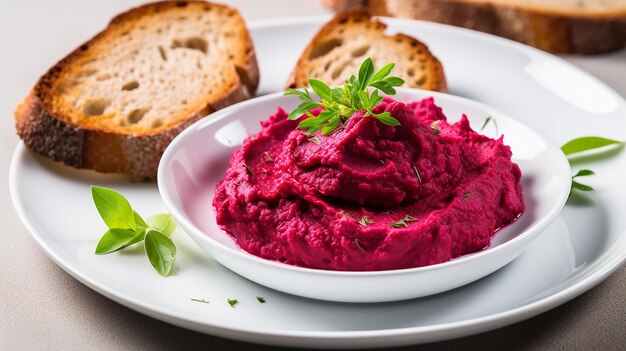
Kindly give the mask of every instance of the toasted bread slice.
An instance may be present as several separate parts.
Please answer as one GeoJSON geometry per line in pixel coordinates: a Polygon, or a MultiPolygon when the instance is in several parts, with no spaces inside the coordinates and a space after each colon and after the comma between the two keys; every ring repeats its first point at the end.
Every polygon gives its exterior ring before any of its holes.
{"type": "Polygon", "coordinates": [[[402,34],[388,35],[384,33],[387,26],[383,23],[375,19],[366,11],[357,9],[340,13],[322,27],[302,53],[287,83],[287,87],[295,88],[306,85],[309,78],[319,79],[330,85],[341,85],[348,79],[350,74],[358,71],[359,67],[366,57],[371,57],[377,68],[392,61],[396,64],[392,75],[398,76],[406,81],[407,86],[437,91],[446,91],[447,87],[443,67],[437,58],[429,51],[428,47],[416,39],[402,34]]]}
{"type": "Polygon", "coordinates": [[[482,31],[505,37],[552,52],[591,54],[607,52],[620,49],[626,46],[626,0],[554,0],[550,1],[540,0],[321,0],[324,4],[339,11],[354,7],[365,7],[375,15],[411,18],[460,26],[482,31]]]}
{"type": "Polygon", "coordinates": [[[27,146],[35,152],[77,168],[87,168],[102,172],[127,174],[137,177],[155,177],[159,160],[164,149],[177,134],[192,123],[214,111],[244,99],[244,85],[249,93],[253,93],[258,85],[259,73],[251,39],[241,15],[230,7],[199,1],[168,1],[149,4],[133,9],[114,18],[107,28],[63,59],[40,78],[25,101],[16,109],[15,116],[17,132],[27,146]]]}

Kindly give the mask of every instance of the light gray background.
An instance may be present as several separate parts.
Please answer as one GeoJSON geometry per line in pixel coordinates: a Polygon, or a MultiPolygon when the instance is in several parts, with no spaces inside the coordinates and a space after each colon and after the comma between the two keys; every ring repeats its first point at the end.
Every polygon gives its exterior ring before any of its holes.
{"type": "MultiPolygon", "coordinates": [[[[18,139],[15,135],[12,116],[14,108],[24,97],[37,78],[59,59],[104,27],[111,17],[140,2],[118,0],[96,1],[79,0],[63,1],[16,1],[0,0],[0,170],[0,225],[2,238],[0,245],[0,350],[60,349],[69,350],[98,349],[145,349],[149,350],[206,348],[216,350],[271,350],[276,348],[247,344],[192,332],[149,318],[111,301],[86,287],[57,267],[35,243],[17,217],[10,202],[8,190],[8,172],[10,159],[18,139]]],[[[488,333],[447,342],[400,349],[413,350],[485,349],[584,350],[617,350],[626,348],[626,267],[622,267],[602,284],[570,302],[535,318],[488,333]]],[[[255,1],[226,1],[239,9],[247,20],[300,15],[315,15],[329,13],[314,0],[304,1],[275,0],[255,1]]],[[[616,53],[589,57],[565,56],[567,60],[596,76],[626,97],[626,49],[616,53]]]]}

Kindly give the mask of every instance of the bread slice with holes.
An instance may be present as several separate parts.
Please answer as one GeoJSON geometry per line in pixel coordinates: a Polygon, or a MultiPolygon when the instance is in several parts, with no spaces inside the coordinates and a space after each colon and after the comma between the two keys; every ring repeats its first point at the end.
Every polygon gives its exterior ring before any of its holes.
{"type": "Polygon", "coordinates": [[[626,0],[443,0],[320,0],[326,5],[339,11],[355,7],[365,7],[375,15],[410,18],[461,26],[501,36],[549,51],[559,53],[597,54],[620,49],[626,47],[626,0]]]}
{"type": "Polygon", "coordinates": [[[258,85],[259,73],[251,38],[242,18],[236,10],[227,6],[198,1],[167,1],[144,5],[119,15],[112,20],[107,28],[64,58],[41,77],[23,103],[19,105],[15,113],[16,130],[26,146],[35,152],[73,167],[93,169],[100,172],[125,174],[140,178],[154,178],[163,151],[175,136],[190,124],[219,109],[245,99],[245,90],[252,95],[258,85]]]}
{"type": "Polygon", "coordinates": [[[287,87],[294,88],[305,86],[309,78],[319,79],[331,85],[342,85],[351,75],[358,71],[361,64],[367,57],[371,57],[377,69],[392,61],[396,64],[392,74],[406,80],[406,86],[437,91],[447,91],[447,86],[442,64],[430,51],[427,46],[415,38],[402,34],[386,35],[385,30],[387,26],[383,23],[375,19],[365,10],[349,10],[338,14],[321,28],[304,50],[287,82],[287,87]]]}

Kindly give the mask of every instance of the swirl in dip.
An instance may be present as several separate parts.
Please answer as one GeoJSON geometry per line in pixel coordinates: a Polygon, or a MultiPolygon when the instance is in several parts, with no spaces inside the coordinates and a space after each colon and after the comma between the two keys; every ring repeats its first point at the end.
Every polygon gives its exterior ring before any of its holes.
{"type": "Polygon", "coordinates": [[[262,124],[262,131],[233,153],[225,178],[217,186],[213,203],[218,224],[233,237],[243,250],[260,257],[293,265],[318,269],[360,271],[399,269],[436,264],[486,248],[497,230],[515,220],[524,210],[519,167],[511,161],[511,150],[501,139],[496,140],[473,132],[465,115],[458,123],[448,124],[440,108],[430,99],[406,104],[387,98],[372,111],[376,113],[388,111],[402,124],[398,127],[387,126],[359,112],[346,121],[344,128],[328,136],[311,135],[297,129],[298,121],[288,121],[286,112],[281,109],[262,124]]]}

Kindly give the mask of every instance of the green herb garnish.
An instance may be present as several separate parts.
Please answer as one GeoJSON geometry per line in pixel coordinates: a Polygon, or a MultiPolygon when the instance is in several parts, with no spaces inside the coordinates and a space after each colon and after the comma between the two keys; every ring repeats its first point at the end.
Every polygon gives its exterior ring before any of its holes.
{"type": "Polygon", "coordinates": [[[318,145],[322,144],[321,143],[321,141],[318,136],[314,136],[309,138],[308,137],[308,141],[312,142],[318,145]]]}
{"type": "Polygon", "coordinates": [[[359,241],[358,238],[355,238],[354,241],[356,247],[361,251],[365,253],[367,253],[367,251],[361,246],[359,241]]]}
{"type": "Polygon", "coordinates": [[[571,188],[574,189],[574,188],[583,191],[590,191],[594,190],[592,187],[584,184],[582,184],[574,180],[576,177],[595,175],[595,174],[596,173],[591,170],[587,169],[581,169],[572,177],[572,181],[571,188]]]}
{"type": "Polygon", "coordinates": [[[619,141],[595,136],[588,136],[574,139],[568,142],[561,147],[562,150],[565,155],[569,155],[595,149],[600,148],[611,145],[622,146],[624,145],[624,142],[619,141]]]}
{"type": "Polygon", "coordinates": [[[253,176],[254,174],[253,170],[252,169],[247,163],[243,163],[244,166],[249,174],[249,175],[253,176]]]}
{"type": "Polygon", "coordinates": [[[367,58],[362,64],[359,70],[358,78],[353,75],[346,81],[343,87],[332,88],[322,81],[315,79],[308,79],[309,84],[314,92],[320,97],[321,101],[314,101],[307,88],[301,90],[293,89],[287,89],[283,95],[297,95],[303,102],[287,116],[289,120],[296,120],[305,114],[309,117],[298,124],[298,128],[310,133],[314,133],[321,130],[322,135],[330,134],[341,125],[357,111],[365,111],[364,117],[372,116],[385,125],[394,126],[401,125],[388,111],[378,114],[372,112],[373,108],[383,101],[383,97],[379,94],[379,90],[388,95],[395,95],[396,91],[394,87],[404,85],[404,80],[398,77],[387,77],[396,64],[392,62],[384,66],[378,71],[374,73],[374,65],[371,58],[367,58]],[[319,107],[325,108],[317,117],[309,111],[319,107]],[[372,92],[368,94],[368,88],[372,88],[372,92]]]}
{"type": "Polygon", "coordinates": [[[258,296],[255,298],[259,301],[257,302],[263,303],[267,302],[266,301],[264,297],[258,296]]]}
{"type": "Polygon", "coordinates": [[[356,221],[359,224],[363,226],[366,226],[370,224],[375,223],[367,216],[362,216],[362,218],[360,220],[356,218],[352,215],[342,210],[338,212],[340,213],[339,214],[347,218],[349,218],[356,221]]]}
{"type": "Polygon", "coordinates": [[[341,215],[347,218],[348,218],[352,219],[356,221],[356,218],[350,214],[342,210],[340,210],[339,213],[341,215]]]}
{"type": "Polygon", "coordinates": [[[202,303],[209,303],[209,301],[204,299],[199,299],[191,298],[191,301],[202,303]]]}
{"type": "Polygon", "coordinates": [[[440,134],[440,130],[437,128],[438,126],[441,122],[441,120],[437,120],[433,122],[432,122],[430,126],[433,132],[433,134],[437,135],[440,134]]]}
{"type": "Polygon", "coordinates": [[[464,192],[463,195],[464,198],[468,198],[470,196],[471,192],[467,191],[469,192],[464,192]]]}
{"type": "Polygon", "coordinates": [[[362,218],[356,222],[358,223],[362,226],[366,226],[370,224],[375,223],[367,216],[362,216],[362,218]]]}
{"type": "Polygon", "coordinates": [[[495,134],[498,135],[498,125],[496,120],[492,116],[488,116],[485,120],[480,130],[481,131],[483,131],[490,121],[491,122],[492,122],[494,126],[495,130],[495,134]]]}
{"type": "Polygon", "coordinates": [[[238,300],[236,299],[227,299],[228,303],[230,306],[230,307],[234,308],[236,304],[237,305],[238,304],[238,300]]]}
{"type": "Polygon", "coordinates": [[[108,254],[125,248],[145,240],[145,252],[151,264],[163,277],[170,274],[174,264],[176,255],[176,248],[170,237],[176,227],[176,222],[170,214],[158,214],[149,218],[146,222],[131,206],[127,199],[117,192],[104,187],[92,186],[91,190],[94,203],[101,217],[109,229],[101,238],[96,247],[95,253],[99,255],[108,254]]]}
{"type": "MultiPolygon", "coordinates": [[[[562,152],[567,156],[591,150],[603,148],[609,146],[623,147],[625,142],[594,136],[587,136],[574,139],[568,142],[561,147],[562,152]]],[[[594,190],[592,187],[578,182],[573,179],[584,176],[596,175],[594,171],[587,169],[581,169],[572,178],[570,193],[574,188],[583,191],[590,191],[594,190]]]]}
{"type": "Polygon", "coordinates": [[[418,178],[418,183],[421,184],[422,182],[421,176],[416,166],[414,165],[412,166],[415,176],[416,174],[417,180],[418,178]]]}
{"type": "Polygon", "coordinates": [[[417,219],[409,215],[406,215],[402,220],[395,222],[390,223],[389,225],[392,227],[396,228],[400,228],[404,227],[404,228],[408,227],[408,223],[411,222],[417,221],[417,219]]]}

